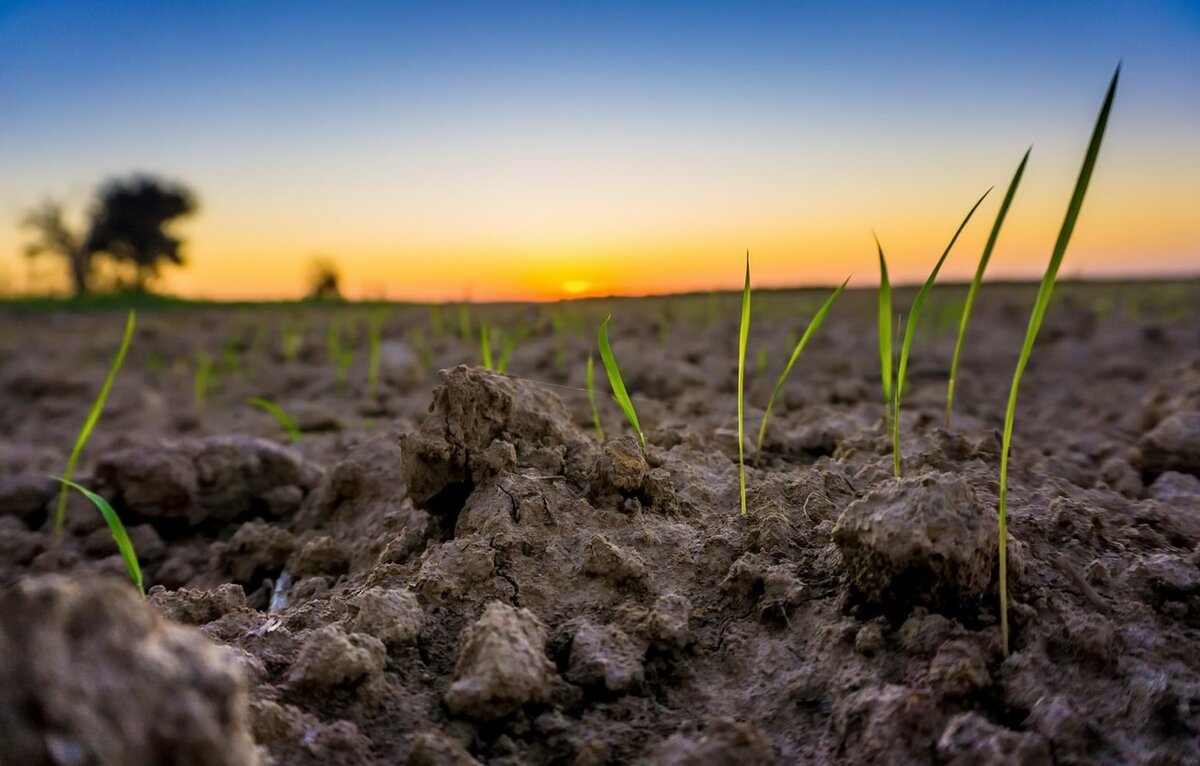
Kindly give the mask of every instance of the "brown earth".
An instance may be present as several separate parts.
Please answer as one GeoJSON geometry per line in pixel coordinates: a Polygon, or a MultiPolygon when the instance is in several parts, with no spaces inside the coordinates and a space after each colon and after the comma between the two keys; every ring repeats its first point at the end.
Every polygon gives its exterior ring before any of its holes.
{"type": "MultiPolygon", "coordinates": [[[[504,377],[478,369],[478,342],[460,339],[455,308],[205,308],[147,311],[78,474],[121,513],[141,560],[150,594],[140,602],[99,513],[72,495],[62,547],[53,546],[54,483],[119,340],[121,314],[0,313],[0,764],[560,764],[934,763],[939,764],[1200,763],[1200,284],[1060,285],[1022,387],[1010,472],[1009,573],[1013,652],[1003,655],[998,624],[996,504],[1003,406],[1034,290],[1028,286],[990,285],[981,295],[968,339],[951,429],[942,417],[961,288],[941,288],[926,308],[902,413],[903,479],[892,477],[892,444],[883,430],[873,292],[848,292],[800,360],[773,415],[760,464],[748,467],[748,515],[737,512],[737,294],[471,309],[500,336],[520,336],[504,377]],[[648,435],[643,454],[598,374],[605,440],[595,437],[583,384],[596,327],[611,311],[613,345],[648,435]],[[373,315],[384,322],[380,383],[368,391],[366,329],[373,315]],[[271,417],[245,403],[266,396],[297,418],[304,438],[294,445],[271,417]],[[213,360],[202,404],[196,398],[198,354],[213,360]]],[[[754,434],[774,380],[822,292],[757,293],[748,361],[748,434],[754,434]]]]}

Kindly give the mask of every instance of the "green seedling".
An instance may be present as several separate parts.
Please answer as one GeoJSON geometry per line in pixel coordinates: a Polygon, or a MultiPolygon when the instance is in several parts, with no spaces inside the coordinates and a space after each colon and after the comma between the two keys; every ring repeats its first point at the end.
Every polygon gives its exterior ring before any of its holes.
{"type": "Polygon", "coordinates": [[[514,334],[509,334],[504,337],[502,345],[501,352],[496,364],[496,371],[501,374],[505,373],[509,362],[518,342],[518,337],[514,334]]]}
{"type": "Polygon", "coordinates": [[[589,353],[586,366],[586,388],[594,426],[597,436],[600,441],[604,441],[604,435],[597,403],[595,388],[594,363],[592,354],[589,353]]]}
{"type": "Polygon", "coordinates": [[[330,362],[336,364],[342,355],[341,332],[340,322],[336,318],[331,320],[327,331],[326,340],[326,351],[330,362]]]}
{"type": "Polygon", "coordinates": [[[768,361],[768,355],[766,347],[760,347],[757,352],[756,356],[755,373],[756,377],[760,378],[765,374],[768,361]]]}
{"type": "Polygon", "coordinates": [[[195,367],[193,373],[193,394],[194,402],[197,408],[203,409],[206,403],[213,369],[213,359],[205,350],[198,350],[195,357],[195,367]]]}
{"type": "Polygon", "coordinates": [[[62,484],[63,489],[75,489],[85,497],[98,509],[108,525],[114,541],[125,564],[131,580],[144,598],[145,594],[142,574],[134,547],[117,513],[104,498],[88,489],[72,481],[58,477],[51,477],[62,484]]]}
{"type": "Polygon", "coordinates": [[[979,263],[967,293],[958,326],[958,332],[949,375],[945,419],[945,427],[948,431],[951,426],[952,408],[958,369],[967,329],[973,306],[1000,231],[1021,180],[1031,152],[1031,147],[1025,153],[1009,185],[986,243],[979,263]]]}
{"type": "Polygon", "coordinates": [[[633,404],[627,392],[618,366],[610,346],[608,338],[608,326],[611,320],[610,314],[601,325],[598,334],[598,344],[601,357],[614,397],[635,431],[642,449],[646,449],[646,441],[633,404]]]}
{"type": "Polygon", "coordinates": [[[62,480],[62,484],[55,516],[55,545],[60,542],[64,523],[69,486],[72,479],[80,456],[100,417],[116,376],[122,365],[131,342],[135,326],[135,311],[129,311],[121,343],[103,384],[86,417],[74,444],[62,480]]]}
{"type": "Polygon", "coordinates": [[[889,276],[885,256],[878,238],[873,232],[878,252],[880,271],[880,282],[878,294],[878,339],[881,368],[881,380],[884,398],[885,410],[884,423],[887,430],[891,430],[891,416],[893,403],[892,386],[892,378],[894,363],[894,356],[892,334],[892,303],[889,276]]]}
{"type": "Polygon", "coordinates": [[[284,331],[281,340],[281,349],[284,359],[289,362],[294,360],[298,355],[303,343],[304,330],[301,327],[288,325],[284,331]]]}
{"type": "Polygon", "coordinates": [[[421,328],[415,328],[409,334],[409,338],[413,346],[417,352],[423,368],[427,370],[432,368],[434,363],[432,348],[426,339],[424,333],[421,328]]]}
{"type": "Polygon", "coordinates": [[[368,395],[373,398],[377,391],[379,379],[381,360],[381,337],[384,318],[381,314],[375,313],[368,319],[368,362],[367,379],[368,395]]]}
{"type": "Polygon", "coordinates": [[[805,331],[795,346],[789,359],[784,369],[778,378],[768,401],[759,430],[756,445],[756,465],[762,454],[762,447],[768,423],[773,407],[777,398],[782,391],[786,381],[798,359],[811,338],[824,322],[826,316],[833,305],[843,292],[849,280],[849,276],[824,302],[813,317],[805,331]]]}
{"type": "Polygon", "coordinates": [[[1001,455],[998,510],[999,516],[999,583],[1001,626],[1003,651],[1007,656],[1009,649],[1009,633],[1007,603],[1007,477],[1009,456],[1020,380],[1026,367],[1048,306],[1065,252],[1077,221],[1098,156],[1118,82],[1120,71],[1119,65],[1112,78],[1094,128],[1069,204],[1066,214],[1045,273],[1039,287],[1020,354],[1015,368],[1006,409],[1001,455]]]}
{"type": "Polygon", "coordinates": [[[481,362],[485,370],[491,371],[494,369],[489,327],[486,323],[480,323],[480,330],[481,362]]]}
{"type": "Polygon", "coordinates": [[[301,433],[296,420],[277,405],[267,399],[259,397],[253,397],[247,400],[249,404],[271,415],[284,429],[288,434],[291,442],[298,443],[301,439],[301,433]]]}
{"type": "Polygon", "coordinates": [[[923,306],[934,284],[942,266],[961,233],[979,206],[990,193],[991,188],[979,198],[968,212],[925,282],[919,290],[910,308],[907,321],[905,325],[899,360],[893,382],[893,410],[892,415],[893,461],[894,473],[898,479],[901,475],[902,462],[900,446],[900,408],[904,391],[908,360],[923,306]]]}
{"type": "Polygon", "coordinates": [[[349,371],[353,363],[354,357],[354,349],[345,349],[337,360],[335,370],[335,383],[340,386],[346,382],[349,371]]]}
{"type": "Polygon", "coordinates": [[[442,312],[441,304],[429,304],[428,309],[430,329],[431,333],[434,338],[440,338],[444,333],[444,322],[442,312]]]}
{"type": "Polygon", "coordinates": [[[739,327],[737,395],[737,423],[740,510],[742,517],[747,516],[746,487],[744,453],[744,395],[745,361],[748,339],[751,310],[751,297],[749,256],[747,251],[745,269],[745,275],[739,327]]]}

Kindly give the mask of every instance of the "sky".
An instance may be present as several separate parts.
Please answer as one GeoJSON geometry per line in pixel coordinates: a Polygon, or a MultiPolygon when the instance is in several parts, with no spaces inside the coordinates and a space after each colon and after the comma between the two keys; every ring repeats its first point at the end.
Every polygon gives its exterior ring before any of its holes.
{"type": "Polygon", "coordinates": [[[1062,272],[1071,277],[1200,275],[1200,2],[811,3],[803,2],[386,3],[236,2],[0,2],[0,286],[10,291],[64,284],[60,264],[26,262],[21,214],[45,198],[61,200],[81,228],[97,185],[109,177],[144,171],[185,183],[199,195],[201,210],[175,229],[185,240],[186,267],[164,270],[161,289],[196,298],[286,298],[303,294],[314,256],[333,258],[349,296],[418,300],[506,300],[739,288],[747,249],[757,287],[877,281],[872,229],[884,243],[894,282],[922,281],[976,197],[996,185],[945,265],[944,279],[969,279],[1006,186],[1026,147],[1033,146],[1030,164],[989,268],[991,278],[1037,278],[1044,270],[1109,79],[1120,60],[1121,81],[1099,164],[1062,272]]]}

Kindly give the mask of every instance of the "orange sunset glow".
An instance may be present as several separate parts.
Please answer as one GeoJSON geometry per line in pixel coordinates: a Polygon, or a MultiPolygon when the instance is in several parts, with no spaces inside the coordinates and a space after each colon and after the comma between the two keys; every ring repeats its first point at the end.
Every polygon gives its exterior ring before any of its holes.
{"type": "MultiPolygon", "coordinates": [[[[286,299],[304,294],[310,259],[319,253],[334,259],[346,297],[409,300],[532,300],[738,288],[742,254],[750,250],[757,285],[776,286],[876,280],[871,230],[878,231],[899,282],[923,279],[964,212],[985,188],[1005,185],[1024,149],[1033,144],[1032,160],[990,269],[994,277],[1034,278],[1043,268],[1080,160],[1089,119],[1119,52],[1125,59],[1122,94],[1064,274],[1092,277],[1194,274],[1199,249],[1200,95],[1191,78],[1200,62],[1195,28],[1168,15],[1115,15],[1085,35],[1069,16],[1042,18],[1032,39],[1001,22],[986,36],[964,15],[937,15],[962,33],[928,39],[920,15],[860,24],[847,14],[813,18],[779,9],[669,34],[652,23],[637,32],[657,40],[652,54],[625,51],[627,28],[549,16],[545,42],[517,52],[481,27],[455,33],[469,55],[458,58],[416,36],[410,49],[362,36],[330,39],[334,55],[323,70],[284,39],[222,36],[224,57],[196,70],[146,54],[146,69],[52,57],[21,29],[39,18],[31,7],[0,28],[21,56],[0,62],[0,84],[14,95],[11,117],[0,128],[0,285],[10,293],[64,290],[62,268],[25,259],[21,215],[44,198],[61,202],[71,225],[82,226],[93,187],[107,176],[145,170],[188,184],[199,200],[198,212],[176,222],[187,266],[164,268],[155,288],[187,297],[286,299]],[[90,104],[89,127],[82,134],[61,119],[61,103],[90,104]],[[175,75],[185,96],[168,96],[160,85],[175,75]],[[913,29],[911,44],[897,43],[894,24],[913,29]],[[37,89],[38,78],[62,97],[52,101],[37,89]],[[878,43],[887,55],[861,55],[878,43]]],[[[969,277],[1001,194],[995,193],[966,232],[943,272],[945,280],[969,277]]],[[[188,20],[169,17],[164,35],[179,34],[185,60],[196,43],[183,34],[188,20]]],[[[56,22],[84,29],[91,18],[79,10],[56,22]]],[[[106,22],[132,30],[144,22],[132,17],[106,22]]],[[[442,22],[429,18],[431,41],[442,22]]]]}

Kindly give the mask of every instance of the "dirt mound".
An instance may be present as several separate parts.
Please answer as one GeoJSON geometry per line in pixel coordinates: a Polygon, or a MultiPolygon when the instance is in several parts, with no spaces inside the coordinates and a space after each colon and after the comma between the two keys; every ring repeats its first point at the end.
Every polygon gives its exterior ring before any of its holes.
{"type": "Polygon", "coordinates": [[[25,765],[75,763],[121,764],[150,763],[201,766],[248,766],[261,762],[250,735],[246,684],[237,660],[228,649],[217,647],[198,632],[163,619],[126,584],[108,580],[72,580],[48,577],[27,580],[0,595],[0,726],[0,763],[25,765]]]}

